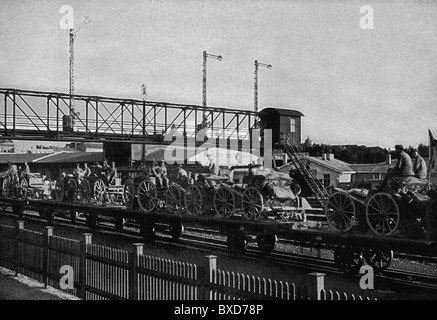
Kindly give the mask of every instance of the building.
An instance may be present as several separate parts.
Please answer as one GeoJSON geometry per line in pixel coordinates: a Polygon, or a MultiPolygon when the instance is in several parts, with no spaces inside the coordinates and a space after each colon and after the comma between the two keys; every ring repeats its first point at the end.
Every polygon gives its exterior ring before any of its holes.
{"type": "MultiPolygon", "coordinates": [[[[320,181],[325,188],[336,188],[349,189],[352,183],[352,177],[355,172],[351,165],[343,161],[336,159],[333,154],[323,154],[322,157],[316,157],[304,155],[308,165],[317,179],[320,181]]],[[[297,170],[291,162],[277,168],[281,172],[289,173],[293,177],[299,182],[303,184],[302,179],[298,178],[295,173],[297,170]]]]}
{"type": "Polygon", "coordinates": [[[362,188],[372,190],[377,190],[385,178],[387,174],[388,169],[394,167],[396,162],[393,162],[390,155],[388,153],[386,162],[371,164],[353,164],[349,165],[356,171],[352,178],[352,186],[355,188],[362,188]]]}
{"type": "Polygon", "coordinates": [[[5,153],[14,152],[15,150],[15,143],[11,140],[4,140],[0,141],[0,153],[5,153]]]}
{"type": "Polygon", "coordinates": [[[45,153],[40,152],[36,153],[0,153],[0,171],[6,171],[8,162],[15,163],[19,169],[24,168],[24,162],[27,162],[32,173],[40,173],[53,180],[58,180],[62,172],[72,173],[77,163],[80,163],[83,167],[83,163],[93,164],[94,162],[103,162],[103,152],[98,153],[96,152],[90,153],[74,150],[69,151],[65,151],[45,153]]]}

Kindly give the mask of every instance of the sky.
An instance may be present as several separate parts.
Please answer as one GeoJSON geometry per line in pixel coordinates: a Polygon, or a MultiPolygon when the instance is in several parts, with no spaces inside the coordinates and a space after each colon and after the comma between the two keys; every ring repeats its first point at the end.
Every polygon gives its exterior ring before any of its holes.
{"type": "Polygon", "coordinates": [[[78,1],[54,0],[39,1],[0,0],[0,87],[67,92],[69,87],[68,31],[60,28],[61,6],[68,5],[74,9],[75,24],[80,24],[87,15],[93,20],[77,33],[75,44],[75,93],[141,99],[141,85],[146,83],[148,100],[195,104],[202,104],[202,51],[223,56],[222,61],[207,59],[208,105],[249,110],[253,108],[254,60],[273,65],[271,70],[259,67],[259,109],[269,106],[299,110],[303,113],[302,136],[316,143],[335,144],[360,144],[393,148],[394,144],[415,145],[428,142],[428,129],[437,134],[437,1],[358,1],[212,0],[179,0],[166,1],[144,0],[82,0],[78,1]],[[374,13],[374,29],[362,29],[360,7],[370,4],[374,13]]]}

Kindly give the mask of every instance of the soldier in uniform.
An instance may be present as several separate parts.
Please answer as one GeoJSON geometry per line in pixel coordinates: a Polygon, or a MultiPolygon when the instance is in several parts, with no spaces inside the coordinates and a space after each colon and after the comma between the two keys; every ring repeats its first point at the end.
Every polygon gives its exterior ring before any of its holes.
{"type": "Polygon", "coordinates": [[[414,173],[415,177],[421,179],[426,179],[427,172],[427,168],[425,160],[419,155],[417,147],[412,150],[412,156],[414,173]]]}

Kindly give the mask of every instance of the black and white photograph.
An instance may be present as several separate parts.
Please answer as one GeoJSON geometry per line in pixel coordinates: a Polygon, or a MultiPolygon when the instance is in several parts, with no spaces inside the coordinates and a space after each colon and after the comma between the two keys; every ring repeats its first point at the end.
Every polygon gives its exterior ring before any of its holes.
{"type": "Polygon", "coordinates": [[[308,0],[0,0],[0,300],[143,300],[165,318],[220,318],[240,315],[255,319],[271,316],[277,307],[288,310],[291,301],[375,300],[437,300],[437,0],[374,1],[308,0]]]}

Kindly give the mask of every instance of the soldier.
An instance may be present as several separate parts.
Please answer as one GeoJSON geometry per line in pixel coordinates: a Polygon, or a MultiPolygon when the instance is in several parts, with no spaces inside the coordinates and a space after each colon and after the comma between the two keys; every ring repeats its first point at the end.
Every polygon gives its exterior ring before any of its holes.
{"type": "Polygon", "coordinates": [[[181,165],[180,164],[176,167],[178,167],[178,173],[176,179],[180,184],[185,185],[189,184],[189,180],[187,171],[183,169],[181,165]]]}
{"type": "Polygon", "coordinates": [[[426,179],[427,169],[426,163],[424,159],[419,155],[417,147],[412,150],[412,156],[414,173],[416,178],[422,179],[426,179]]]}
{"type": "Polygon", "coordinates": [[[169,181],[167,177],[167,170],[166,168],[163,160],[159,160],[157,164],[153,166],[152,171],[153,174],[157,181],[157,186],[160,187],[164,187],[164,188],[168,187],[169,183],[169,181]]]}
{"type": "Polygon", "coordinates": [[[83,178],[84,174],[84,171],[80,168],[80,164],[78,163],[77,162],[76,167],[73,172],[73,176],[75,177],[77,181],[79,181],[83,178]]]}
{"type": "Polygon", "coordinates": [[[108,184],[111,184],[117,173],[117,168],[116,170],[115,162],[112,162],[111,165],[111,167],[107,170],[106,177],[108,184]]]}
{"type": "Polygon", "coordinates": [[[399,176],[404,177],[414,176],[413,166],[411,158],[404,150],[403,146],[401,145],[395,145],[395,150],[399,157],[398,161],[396,165],[393,170],[394,170],[394,172],[395,176],[399,176]]]}
{"type": "Polygon", "coordinates": [[[89,177],[91,174],[91,169],[89,168],[87,163],[84,163],[84,170],[83,168],[84,173],[84,177],[89,177]]]}

